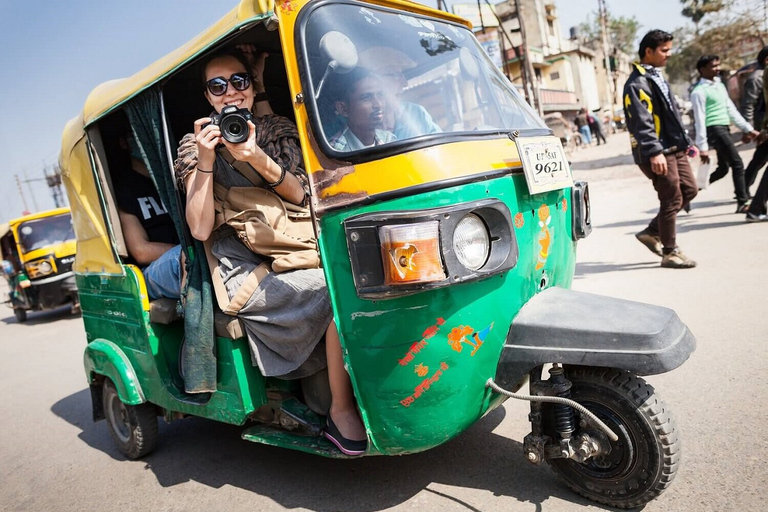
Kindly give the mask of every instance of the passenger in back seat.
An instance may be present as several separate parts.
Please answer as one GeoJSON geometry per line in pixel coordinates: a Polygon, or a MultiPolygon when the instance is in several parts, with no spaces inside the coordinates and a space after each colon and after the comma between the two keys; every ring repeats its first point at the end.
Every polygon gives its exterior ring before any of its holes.
{"type": "Polygon", "coordinates": [[[120,141],[130,153],[130,172],[122,174],[117,180],[116,195],[119,216],[128,252],[140,267],[146,283],[149,301],[161,298],[180,299],[182,269],[181,250],[173,222],[160,198],[134,138],[129,134],[120,141]]]}
{"type": "MultiPolygon", "coordinates": [[[[255,116],[249,123],[249,137],[245,142],[234,144],[223,140],[219,126],[210,123],[210,117],[204,117],[194,122],[194,134],[188,134],[182,139],[175,164],[175,172],[186,193],[186,217],[192,236],[202,241],[213,240],[212,252],[218,261],[218,269],[230,301],[246,277],[263,262],[264,258],[250,251],[226,223],[214,231],[215,211],[213,193],[214,183],[226,188],[255,186],[216,151],[222,143],[236,160],[249,164],[265,181],[264,187],[273,191],[285,201],[298,205],[306,204],[309,190],[296,128],[289,120],[253,107],[265,100],[259,70],[239,52],[232,51],[211,57],[203,67],[205,96],[217,113],[227,105],[250,110],[255,116]]],[[[284,376],[301,368],[324,335],[332,401],[325,435],[346,455],[359,455],[365,451],[367,444],[366,431],[358,413],[349,376],[346,372],[323,271],[319,268],[291,270],[279,273],[268,272],[237,315],[243,322],[254,362],[265,376],[284,376]]]]}

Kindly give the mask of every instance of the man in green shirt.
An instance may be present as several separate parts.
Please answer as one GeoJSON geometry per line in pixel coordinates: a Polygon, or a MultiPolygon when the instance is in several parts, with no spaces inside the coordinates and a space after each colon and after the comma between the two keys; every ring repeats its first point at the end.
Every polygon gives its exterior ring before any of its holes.
{"type": "Polygon", "coordinates": [[[720,60],[717,55],[704,55],[697,61],[697,69],[701,77],[691,94],[696,135],[696,145],[700,150],[701,161],[705,164],[710,162],[709,152],[710,146],[715,149],[718,159],[717,169],[709,176],[709,182],[713,183],[726,175],[731,167],[737,203],[737,213],[746,213],[749,199],[745,182],[744,165],[730,136],[730,125],[732,120],[741,131],[745,133],[745,141],[750,141],[759,134],[741,115],[729,97],[726,88],[719,78],[720,60]]]}

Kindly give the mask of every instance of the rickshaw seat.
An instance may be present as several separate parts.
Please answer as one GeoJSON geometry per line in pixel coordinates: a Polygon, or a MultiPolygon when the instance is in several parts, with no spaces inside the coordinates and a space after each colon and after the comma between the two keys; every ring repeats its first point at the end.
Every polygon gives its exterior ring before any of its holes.
{"type": "MultiPolygon", "coordinates": [[[[154,323],[167,325],[182,318],[177,311],[178,300],[167,298],[161,298],[150,302],[149,318],[151,323],[154,323]]],[[[230,316],[218,311],[214,315],[214,326],[217,336],[233,339],[242,338],[245,334],[241,321],[236,317],[230,316]]]]}
{"type": "Polygon", "coordinates": [[[178,300],[169,298],[161,298],[150,301],[149,319],[151,323],[165,324],[169,324],[181,318],[177,310],[178,300]]]}

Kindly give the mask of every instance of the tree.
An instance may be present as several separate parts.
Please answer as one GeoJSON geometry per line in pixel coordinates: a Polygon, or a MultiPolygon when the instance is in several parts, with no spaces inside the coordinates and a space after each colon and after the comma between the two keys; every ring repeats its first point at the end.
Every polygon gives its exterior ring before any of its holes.
{"type": "Polygon", "coordinates": [[[666,72],[671,82],[694,82],[698,75],[696,68],[696,63],[701,56],[707,54],[714,54],[720,57],[722,68],[734,70],[738,69],[746,63],[743,56],[735,54],[734,49],[737,42],[761,35],[758,24],[754,17],[742,15],[733,20],[727,20],[721,25],[713,26],[699,35],[694,35],[684,29],[680,29],[675,32],[674,44],[676,48],[666,65],[666,72]]]}
{"type": "MultiPolygon", "coordinates": [[[[607,24],[608,37],[614,46],[625,53],[632,54],[636,51],[635,39],[641,26],[639,22],[634,16],[628,17],[623,16],[614,18],[608,10],[607,15],[607,24]]],[[[579,30],[584,40],[585,45],[592,48],[597,48],[601,46],[601,31],[600,22],[598,14],[593,12],[587,19],[587,20],[579,25],[579,30]]]]}
{"type": "Polygon", "coordinates": [[[725,7],[724,0],[680,0],[683,5],[682,14],[686,17],[691,18],[695,26],[695,32],[698,37],[700,31],[700,24],[703,18],[708,14],[720,11],[725,7]]]}

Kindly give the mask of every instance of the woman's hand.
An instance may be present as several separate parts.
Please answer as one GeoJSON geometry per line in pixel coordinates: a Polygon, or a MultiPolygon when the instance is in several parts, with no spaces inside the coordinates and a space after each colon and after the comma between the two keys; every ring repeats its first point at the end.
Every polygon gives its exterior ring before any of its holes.
{"type": "MultiPolygon", "coordinates": [[[[252,165],[255,169],[263,174],[263,170],[267,164],[267,160],[270,160],[264,151],[256,144],[255,129],[253,122],[249,120],[247,123],[249,128],[249,136],[244,142],[235,144],[229,142],[222,138],[219,139],[227,148],[231,154],[236,160],[246,162],[252,165]]],[[[264,179],[269,179],[266,175],[264,179]]]]}
{"type": "Polygon", "coordinates": [[[205,117],[195,121],[194,126],[194,130],[198,151],[198,168],[208,171],[212,171],[216,156],[215,149],[223,140],[219,126],[211,124],[211,117],[205,117]],[[207,122],[207,126],[203,127],[207,122]]]}

